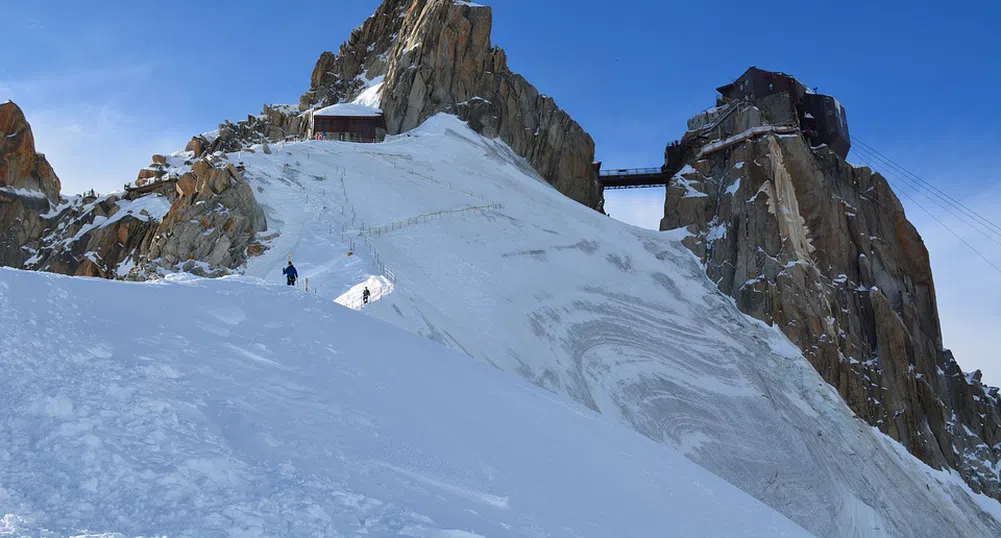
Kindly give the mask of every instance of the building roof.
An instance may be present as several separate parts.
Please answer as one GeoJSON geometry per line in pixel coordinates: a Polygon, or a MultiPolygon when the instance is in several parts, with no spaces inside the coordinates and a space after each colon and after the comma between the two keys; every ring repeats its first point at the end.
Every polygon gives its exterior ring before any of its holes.
{"type": "Polygon", "coordinates": [[[375,118],[383,116],[383,111],[379,108],[350,103],[340,103],[320,109],[314,112],[313,117],[369,117],[375,118]]]}
{"type": "Polygon", "coordinates": [[[755,71],[762,72],[789,78],[797,82],[802,85],[794,76],[778,71],[771,71],[758,68],[756,66],[752,66],[734,80],[735,81],[717,88],[717,92],[724,95],[735,86],[737,82],[744,78],[748,74],[755,71]]]}

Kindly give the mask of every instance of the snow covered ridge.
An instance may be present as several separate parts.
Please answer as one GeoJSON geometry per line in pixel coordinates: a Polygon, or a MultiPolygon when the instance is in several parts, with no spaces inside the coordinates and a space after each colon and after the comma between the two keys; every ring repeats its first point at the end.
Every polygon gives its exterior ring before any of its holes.
{"type": "Polygon", "coordinates": [[[212,281],[173,276],[157,283],[133,284],[0,269],[0,322],[4,327],[0,381],[4,412],[0,413],[0,536],[101,536],[105,537],[330,536],[351,535],[472,538],[522,536],[584,537],[635,536],[810,536],[805,530],[671,449],[503,372],[314,296],[240,277],[212,281]]]}
{"type": "Polygon", "coordinates": [[[272,154],[244,154],[245,176],[266,212],[273,236],[264,255],[249,260],[245,274],[278,283],[289,253],[320,299],[354,305],[360,287],[386,267],[397,276],[389,294],[362,309],[365,313],[540,385],[564,400],[580,403],[686,456],[819,536],[983,536],[1001,534],[1001,527],[986,510],[998,504],[958,485],[957,477],[938,472],[887,445],[887,438],[857,419],[787,338],[740,313],[710,282],[696,259],[680,244],[681,234],[638,230],[601,215],[559,194],[501,141],[481,137],[454,116],[437,115],[414,131],[373,145],[310,141],[273,148],[272,154]],[[418,217],[433,214],[448,216],[427,220],[418,217]],[[461,211],[489,205],[489,210],[461,211]],[[365,235],[372,228],[385,233],[365,235]]]}

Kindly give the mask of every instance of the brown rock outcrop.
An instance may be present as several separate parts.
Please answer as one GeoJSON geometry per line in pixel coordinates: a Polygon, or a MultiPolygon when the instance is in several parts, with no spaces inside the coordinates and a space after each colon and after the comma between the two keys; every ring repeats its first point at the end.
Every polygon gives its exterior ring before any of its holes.
{"type": "Polygon", "coordinates": [[[36,153],[34,137],[30,127],[22,111],[15,103],[9,101],[0,105],[0,188],[20,189],[40,192],[51,202],[58,202],[61,186],[60,181],[43,155],[36,153]]]}
{"type": "Polygon", "coordinates": [[[547,96],[541,94],[521,76],[510,71],[504,51],[491,45],[492,13],[491,8],[446,0],[386,0],[365,24],[354,32],[339,54],[323,53],[314,70],[310,91],[301,98],[302,109],[355,98],[367,81],[383,77],[381,102],[390,134],[401,133],[418,126],[429,117],[441,112],[456,114],[485,136],[498,137],[529,162],[542,177],[567,196],[599,210],[603,207],[602,191],[593,174],[594,143],[589,135],[547,96]]]}
{"type": "MultiPolygon", "coordinates": [[[[705,264],[708,277],[746,313],[778,327],[795,343],[856,414],[903,444],[912,453],[935,468],[957,469],[974,490],[1001,498],[996,466],[1001,455],[1001,410],[997,390],[983,386],[975,376],[965,376],[943,345],[928,252],[886,180],[866,167],[855,168],[825,147],[812,148],[801,134],[769,134],[751,137],[691,161],[668,185],[662,229],[688,228],[689,236],[683,241],[705,264]]],[[[738,114],[720,139],[762,124],[761,113],[753,107],[738,114]]]]}
{"type": "Polygon", "coordinates": [[[216,168],[204,160],[198,160],[190,171],[179,178],[176,185],[177,196],[163,220],[151,235],[151,239],[139,260],[141,271],[148,274],[156,272],[156,268],[179,269],[204,276],[228,274],[228,270],[242,265],[247,259],[248,248],[257,233],[267,228],[263,210],[256,202],[253,191],[236,168],[228,162],[216,168]]]}
{"type": "Polygon", "coordinates": [[[31,256],[30,248],[25,247],[38,240],[47,226],[45,216],[59,200],[60,181],[43,155],[37,153],[33,133],[21,109],[11,101],[0,104],[0,266],[21,267],[31,256]]]}
{"type": "Polygon", "coordinates": [[[266,228],[263,212],[238,169],[227,162],[212,158],[198,159],[180,179],[159,182],[169,174],[167,157],[155,155],[152,164],[140,172],[137,184],[158,181],[142,189],[102,196],[59,197],[60,182],[42,155],[36,154],[32,134],[21,110],[12,103],[0,104],[0,125],[4,130],[0,147],[0,265],[74,275],[142,279],[154,277],[162,272],[184,269],[207,275],[225,274],[245,261],[247,248],[256,232],[266,228]],[[195,233],[189,221],[204,222],[195,233]]]}

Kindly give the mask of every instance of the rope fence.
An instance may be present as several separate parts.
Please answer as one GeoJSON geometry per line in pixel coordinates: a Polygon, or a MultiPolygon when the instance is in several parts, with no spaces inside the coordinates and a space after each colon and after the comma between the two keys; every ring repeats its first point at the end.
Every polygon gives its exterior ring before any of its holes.
{"type": "Polygon", "coordinates": [[[503,208],[503,204],[499,203],[485,205],[465,207],[451,210],[445,210],[414,216],[404,219],[397,220],[374,228],[367,228],[363,225],[362,229],[358,232],[358,237],[379,236],[390,232],[407,228],[420,224],[437,220],[448,216],[461,215],[471,212],[495,210],[503,208]]]}

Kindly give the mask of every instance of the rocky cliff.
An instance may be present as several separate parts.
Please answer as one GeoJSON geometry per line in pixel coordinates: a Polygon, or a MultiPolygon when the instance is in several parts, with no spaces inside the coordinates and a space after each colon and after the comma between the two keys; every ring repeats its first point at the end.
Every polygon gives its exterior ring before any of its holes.
{"type": "Polygon", "coordinates": [[[40,238],[46,226],[43,217],[59,201],[60,181],[43,155],[37,154],[33,133],[21,109],[12,102],[8,101],[0,105],[0,265],[21,266],[30,256],[21,246],[40,238]]]}
{"type": "Polygon", "coordinates": [[[739,111],[717,130],[715,139],[686,135],[687,164],[668,184],[662,229],[687,228],[685,243],[704,263],[708,276],[748,314],[779,327],[795,343],[856,414],[903,444],[910,452],[934,467],[957,469],[973,489],[1001,499],[998,476],[1001,447],[1001,411],[997,389],[982,386],[978,374],[964,374],[951,354],[943,348],[928,252],[885,179],[868,168],[854,167],[825,147],[813,148],[798,130],[768,126],[767,113],[752,106],[739,111]]]}
{"type": "Polygon", "coordinates": [[[154,156],[155,163],[138,175],[143,188],[107,195],[61,196],[59,180],[43,156],[36,153],[32,133],[22,111],[11,102],[0,105],[0,261],[0,265],[66,274],[110,278],[145,279],[180,269],[204,275],[226,274],[246,261],[248,249],[253,253],[254,235],[266,228],[263,213],[238,169],[221,157],[209,156],[198,159],[191,151],[173,155],[175,177],[166,177],[168,156],[154,156]]]}
{"type": "Polygon", "coordinates": [[[444,112],[456,114],[485,136],[498,137],[532,164],[539,174],[564,194],[599,211],[603,205],[602,192],[591,169],[595,144],[589,135],[547,96],[541,94],[521,76],[510,71],[504,51],[491,45],[492,13],[489,7],[451,0],[386,0],[364,24],[355,30],[337,54],[326,52],[321,55],[311,78],[311,88],[299,101],[303,110],[317,106],[352,100],[366,92],[369,100],[377,100],[385,112],[390,133],[400,133],[412,129],[434,114],[444,112]]]}

